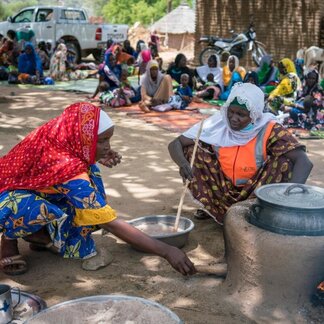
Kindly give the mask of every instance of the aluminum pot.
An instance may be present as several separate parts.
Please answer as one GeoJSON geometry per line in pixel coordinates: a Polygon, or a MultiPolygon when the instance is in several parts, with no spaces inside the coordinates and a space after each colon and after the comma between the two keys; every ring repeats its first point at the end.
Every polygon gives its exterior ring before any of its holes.
{"type": "Polygon", "coordinates": [[[248,219],[251,224],[278,234],[294,235],[317,236],[324,235],[324,189],[318,187],[299,184],[285,183],[271,184],[262,186],[255,190],[255,194],[257,198],[257,202],[250,207],[250,212],[248,219]]]}

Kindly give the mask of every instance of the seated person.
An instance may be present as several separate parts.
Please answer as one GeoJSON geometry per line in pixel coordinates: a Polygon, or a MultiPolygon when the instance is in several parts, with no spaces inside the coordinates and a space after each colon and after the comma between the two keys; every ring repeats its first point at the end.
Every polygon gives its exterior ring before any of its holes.
{"type": "Polygon", "coordinates": [[[127,38],[123,43],[122,51],[134,57],[135,59],[135,50],[131,45],[129,40],[127,38]]]}
{"type": "Polygon", "coordinates": [[[301,82],[297,75],[295,67],[293,61],[287,58],[283,58],[278,64],[279,76],[279,83],[274,90],[269,93],[268,102],[271,110],[274,114],[278,114],[278,110],[284,110],[284,106],[290,106],[296,100],[297,96],[297,92],[301,90],[301,82]]]}
{"type": "Polygon", "coordinates": [[[321,122],[317,117],[319,111],[324,109],[323,104],[324,92],[318,82],[319,80],[319,73],[315,70],[310,70],[305,77],[305,84],[302,90],[298,93],[296,101],[289,106],[285,106],[284,112],[289,112],[291,118],[297,126],[310,129],[315,126],[321,122]]]}
{"type": "Polygon", "coordinates": [[[170,75],[163,75],[159,70],[159,66],[157,62],[153,60],[148,62],[145,74],[141,76],[140,85],[141,83],[141,101],[139,104],[140,109],[145,112],[150,112],[151,108],[156,106],[167,103],[169,99],[173,94],[172,81],[170,75]]]}
{"type": "Polygon", "coordinates": [[[204,100],[215,100],[219,99],[219,96],[221,92],[221,88],[219,84],[213,80],[215,80],[215,78],[214,74],[210,73],[207,76],[206,81],[203,86],[201,86],[200,91],[196,92],[196,96],[195,100],[198,102],[204,100]]]}
{"type": "Polygon", "coordinates": [[[41,60],[35,51],[34,46],[30,43],[25,43],[24,53],[20,54],[18,61],[18,71],[19,73],[18,80],[22,83],[42,84],[43,73],[43,69],[41,60]]]}
{"type": "Polygon", "coordinates": [[[225,214],[229,207],[235,203],[254,197],[253,193],[256,188],[265,184],[286,182],[305,183],[313,166],[305,152],[305,146],[297,142],[296,138],[280,124],[276,123],[275,115],[268,113],[264,113],[264,94],[261,89],[251,83],[239,83],[234,86],[228,99],[221,109],[221,113],[213,115],[204,122],[193,169],[191,169],[189,162],[192,158],[194,141],[197,136],[200,124],[196,124],[169,144],[169,150],[171,157],[179,167],[180,174],[184,180],[190,180],[189,189],[192,195],[201,207],[195,216],[201,219],[211,216],[218,224],[223,224],[225,214]],[[257,146],[261,148],[260,152],[256,151],[257,146]]]}
{"type": "Polygon", "coordinates": [[[242,82],[244,78],[246,73],[245,69],[241,66],[239,64],[239,59],[234,55],[230,55],[227,60],[227,64],[223,69],[223,73],[224,91],[221,93],[220,98],[222,100],[227,100],[228,97],[234,84],[238,82],[242,82]]]}
{"type": "Polygon", "coordinates": [[[259,85],[258,74],[254,71],[248,71],[245,76],[243,82],[246,83],[250,83],[254,84],[259,87],[259,85]]]}
{"type": "Polygon", "coordinates": [[[180,53],[175,57],[175,61],[170,64],[168,69],[166,73],[171,76],[171,78],[177,83],[177,87],[181,82],[180,79],[182,74],[188,74],[189,76],[189,86],[190,86],[192,90],[194,86],[194,74],[192,70],[187,66],[187,59],[185,55],[181,53],[180,53]]]}
{"type": "Polygon", "coordinates": [[[187,74],[182,74],[180,79],[181,83],[177,88],[174,95],[170,97],[168,104],[172,107],[170,108],[182,110],[186,108],[192,100],[193,95],[190,86],[188,85],[189,81],[189,75],[187,74]]]}
{"type": "MultiPolygon", "coordinates": [[[[220,60],[218,56],[219,55],[211,55],[208,59],[207,64],[196,68],[196,74],[198,83],[202,83],[203,86],[207,81],[207,76],[210,74],[214,75],[213,76],[213,82],[218,85],[219,88],[222,92],[223,88],[223,70],[220,65],[220,60]]],[[[198,85],[197,87],[200,91],[202,88],[199,89],[198,85]]],[[[218,92],[217,97],[219,94],[218,92]]],[[[211,82],[211,80],[208,81],[211,82]]]]}
{"type": "Polygon", "coordinates": [[[120,86],[120,78],[122,70],[121,66],[120,64],[116,64],[116,60],[115,57],[112,52],[108,52],[105,57],[105,61],[99,68],[99,82],[97,87],[94,93],[89,99],[94,99],[98,93],[99,91],[99,86],[102,81],[106,81],[109,85],[110,90],[114,90],[120,86]]]}
{"type": "Polygon", "coordinates": [[[45,41],[42,41],[38,43],[38,48],[36,49],[36,53],[37,53],[41,60],[43,69],[48,70],[50,66],[50,56],[47,50],[47,47],[45,41]]]}
{"type": "Polygon", "coordinates": [[[271,56],[269,55],[265,55],[261,58],[260,65],[256,71],[258,78],[260,87],[265,93],[269,93],[270,92],[275,88],[278,83],[278,78],[279,74],[278,70],[273,61],[271,56]]]}
{"type": "Polygon", "coordinates": [[[126,67],[122,69],[120,83],[120,87],[110,90],[108,83],[104,81],[99,84],[101,93],[100,96],[100,101],[108,106],[113,107],[128,106],[132,103],[131,99],[135,97],[135,91],[131,86],[127,78],[128,74],[127,68],[126,67]]]}

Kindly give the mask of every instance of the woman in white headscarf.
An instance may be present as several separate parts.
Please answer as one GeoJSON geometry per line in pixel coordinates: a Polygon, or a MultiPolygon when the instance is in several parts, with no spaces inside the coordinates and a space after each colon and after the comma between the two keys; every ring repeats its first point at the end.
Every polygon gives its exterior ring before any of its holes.
{"type": "Polygon", "coordinates": [[[138,104],[142,111],[146,112],[150,112],[152,107],[153,107],[167,103],[169,99],[173,94],[172,81],[170,75],[163,75],[159,70],[159,66],[157,61],[152,60],[148,62],[145,74],[141,76],[140,85],[141,83],[141,102],[138,104]]]}
{"type": "Polygon", "coordinates": [[[20,238],[30,243],[30,248],[34,250],[49,250],[64,257],[84,260],[83,267],[87,270],[95,270],[108,264],[109,260],[102,255],[97,257],[96,247],[91,233],[102,228],[141,250],[164,257],[175,269],[184,275],[195,273],[195,267],[181,250],[152,238],[117,217],[115,210],[109,207],[99,167],[96,162],[108,167],[113,167],[121,162],[121,156],[111,148],[110,141],[114,131],[114,124],[107,114],[99,108],[87,102],[80,102],[67,107],[62,114],[36,129],[6,155],[0,159],[0,218],[1,250],[0,269],[8,275],[17,275],[28,271],[27,262],[19,252],[17,243],[20,238]]]}
{"type": "Polygon", "coordinates": [[[228,58],[226,66],[225,65],[223,69],[223,73],[224,91],[221,93],[220,98],[222,100],[227,100],[228,97],[234,84],[238,82],[243,82],[246,72],[246,71],[243,67],[239,65],[239,61],[238,57],[234,55],[230,55],[228,58]]]}
{"type": "Polygon", "coordinates": [[[234,86],[228,99],[222,108],[220,113],[208,118],[204,123],[202,132],[199,139],[199,144],[193,169],[190,168],[189,162],[192,156],[194,140],[197,136],[200,123],[196,124],[169,144],[169,151],[172,158],[180,168],[180,174],[184,180],[190,180],[189,188],[192,195],[201,208],[196,214],[196,218],[202,219],[211,216],[222,225],[226,211],[232,204],[252,197],[255,188],[268,183],[288,182],[305,183],[312,168],[312,164],[305,153],[305,147],[298,143],[294,137],[284,128],[280,124],[276,123],[273,115],[269,113],[263,113],[264,101],[264,93],[256,86],[249,83],[239,83],[234,86]]]}

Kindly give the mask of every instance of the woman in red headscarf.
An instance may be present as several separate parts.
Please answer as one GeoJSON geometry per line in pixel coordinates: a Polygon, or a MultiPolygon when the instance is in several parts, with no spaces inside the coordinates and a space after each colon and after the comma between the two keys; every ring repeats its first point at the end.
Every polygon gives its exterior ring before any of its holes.
{"type": "Polygon", "coordinates": [[[92,104],[83,102],[71,105],[59,116],[33,131],[6,155],[0,159],[0,216],[1,250],[0,269],[7,274],[12,275],[21,274],[27,271],[27,262],[19,253],[17,245],[18,237],[30,242],[31,249],[51,249],[66,258],[86,259],[96,255],[96,249],[91,233],[99,228],[107,230],[123,240],[142,250],[164,257],[175,269],[185,275],[195,273],[195,267],[181,250],[151,238],[122,220],[117,219],[115,211],[107,204],[104,187],[96,161],[111,168],[121,162],[121,156],[110,148],[110,141],[114,131],[114,125],[108,115],[92,104]]]}

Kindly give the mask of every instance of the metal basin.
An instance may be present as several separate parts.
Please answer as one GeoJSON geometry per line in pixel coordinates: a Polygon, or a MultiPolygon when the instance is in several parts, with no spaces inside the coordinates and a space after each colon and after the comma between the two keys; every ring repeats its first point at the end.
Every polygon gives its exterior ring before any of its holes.
{"type": "Polygon", "coordinates": [[[122,295],[96,295],[67,301],[53,306],[42,311],[25,322],[27,324],[56,324],[60,323],[75,324],[84,324],[89,323],[93,324],[100,323],[118,324],[125,323],[141,323],[154,324],[158,323],[169,324],[183,324],[183,321],[172,311],[159,303],[139,297],[122,295]]]}
{"type": "Polygon", "coordinates": [[[168,215],[153,215],[151,216],[146,216],[138,218],[128,221],[128,223],[141,230],[145,233],[146,231],[142,229],[146,227],[154,227],[155,224],[159,228],[172,229],[168,232],[155,233],[151,234],[147,233],[150,236],[154,238],[176,247],[181,248],[185,245],[188,239],[190,232],[194,229],[194,224],[189,218],[180,217],[179,225],[177,233],[172,231],[175,223],[176,216],[168,215]]]}

